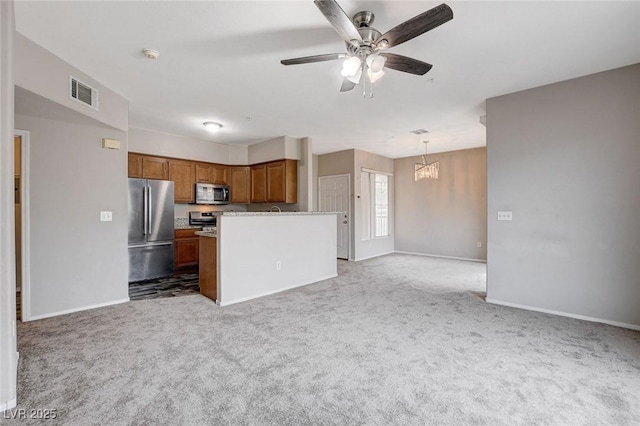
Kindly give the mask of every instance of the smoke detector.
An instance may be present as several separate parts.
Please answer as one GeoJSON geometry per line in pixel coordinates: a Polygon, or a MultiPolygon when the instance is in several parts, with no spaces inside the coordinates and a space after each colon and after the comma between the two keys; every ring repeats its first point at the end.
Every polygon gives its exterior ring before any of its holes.
{"type": "Polygon", "coordinates": [[[149,59],[154,60],[158,58],[159,56],[159,52],[156,50],[148,48],[144,48],[143,50],[142,48],[142,53],[149,59]]]}

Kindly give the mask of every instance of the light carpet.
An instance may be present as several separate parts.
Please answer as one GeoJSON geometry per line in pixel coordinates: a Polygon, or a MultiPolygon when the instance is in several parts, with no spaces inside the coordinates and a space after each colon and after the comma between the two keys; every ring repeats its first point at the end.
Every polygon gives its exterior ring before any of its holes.
{"type": "Polygon", "coordinates": [[[640,424],[640,333],[616,327],[488,304],[482,298],[485,287],[485,264],[395,254],[356,263],[340,262],[338,278],[236,305],[220,307],[200,295],[139,301],[19,325],[19,409],[57,409],[57,419],[46,424],[194,424],[303,425],[364,424],[395,425],[424,424],[559,424],[640,424]]]}

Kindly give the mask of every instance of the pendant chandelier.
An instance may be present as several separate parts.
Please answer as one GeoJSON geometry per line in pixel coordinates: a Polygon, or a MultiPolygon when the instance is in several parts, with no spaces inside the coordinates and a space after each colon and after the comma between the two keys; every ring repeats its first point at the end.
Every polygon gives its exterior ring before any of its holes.
{"type": "Polygon", "coordinates": [[[425,147],[425,153],[422,157],[422,163],[416,163],[415,166],[414,180],[417,181],[423,179],[438,179],[439,169],[439,161],[437,161],[430,163],[427,162],[427,147],[428,141],[424,141],[425,147]]]}

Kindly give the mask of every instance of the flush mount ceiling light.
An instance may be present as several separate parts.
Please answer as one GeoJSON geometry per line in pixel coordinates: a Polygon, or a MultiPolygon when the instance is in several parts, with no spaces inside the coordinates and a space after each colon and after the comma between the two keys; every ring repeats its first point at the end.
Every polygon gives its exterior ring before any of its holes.
{"type": "Polygon", "coordinates": [[[425,153],[422,157],[422,162],[415,164],[414,180],[417,181],[423,179],[438,179],[439,171],[439,161],[437,161],[430,163],[427,162],[427,147],[428,141],[422,141],[425,145],[425,153]]]}
{"type": "Polygon", "coordinates": [[[203,124],[204,126],[209,132],[214,133],[218,132],[223,126],[222,125],[222,124],[215,122],[204,122],[203,124]]]}
{"type": "Polygon", "coordinates": [[[142,48],[142,53],[149,59],[154,60],[158,58],[159,56],[159,52],[156,50],[148,48],[144,48],[143,50],[142,48]]]}

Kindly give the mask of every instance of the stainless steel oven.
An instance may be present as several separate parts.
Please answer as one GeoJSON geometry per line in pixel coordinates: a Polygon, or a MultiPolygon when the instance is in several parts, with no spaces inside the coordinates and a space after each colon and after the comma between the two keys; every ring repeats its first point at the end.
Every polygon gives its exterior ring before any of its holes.
{"type": "Polygon", "coordinates": [[[205,212],[193,211],[189,213],[189,224],[192,225],[206,227],[216,227],[217,223],[217,216],[220,212],[205,212]]]}

